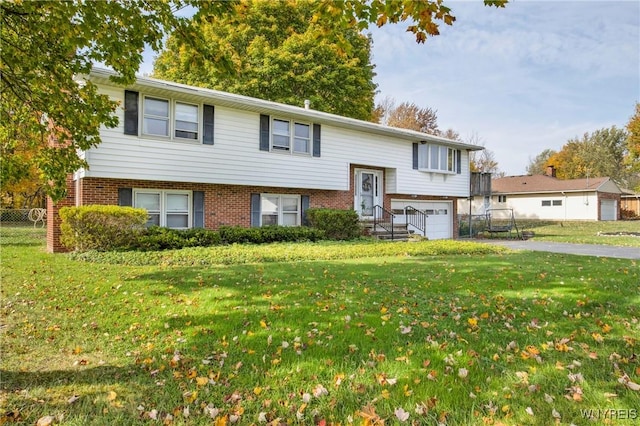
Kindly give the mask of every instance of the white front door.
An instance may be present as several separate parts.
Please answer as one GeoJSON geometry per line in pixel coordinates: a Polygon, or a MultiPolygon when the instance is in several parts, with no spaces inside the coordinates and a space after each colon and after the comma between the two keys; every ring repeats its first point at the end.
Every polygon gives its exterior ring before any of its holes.
{"type": "Polygon", "coordinates": [[[373,170],[356,169],[355,174],[354,208],[358,213],[362,219],[373,219],[374,211],[374,206],[378,205],[382,206],[383,201],[382,180],[382,172],[373,170]]]}

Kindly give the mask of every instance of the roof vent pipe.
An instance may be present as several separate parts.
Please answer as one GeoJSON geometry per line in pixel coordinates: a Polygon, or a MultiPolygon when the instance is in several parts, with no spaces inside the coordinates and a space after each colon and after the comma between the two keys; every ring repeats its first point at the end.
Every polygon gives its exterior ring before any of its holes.
{"type": "Polygon", "coordinates": [[[309,99],[305,99],[304,102],[304,108],[308,110],[309,108],[310,110],[310,103],[311,103],[309,99]]]}

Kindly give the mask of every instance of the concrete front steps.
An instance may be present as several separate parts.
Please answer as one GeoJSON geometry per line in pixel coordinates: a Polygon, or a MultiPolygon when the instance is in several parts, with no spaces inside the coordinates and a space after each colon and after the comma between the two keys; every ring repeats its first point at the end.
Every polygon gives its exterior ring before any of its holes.
{"type": "Polygon", "coordinates": [[[393,233],[390,231],[391,227],[390,223],[379,224],[374,231],[374,221],[361,221],[364,235],[370,235],[380,240],[391,241],[408,241],[413,233],[414,231],[408,229],[408,224],[394,224],[393,229],[393,233]]]}

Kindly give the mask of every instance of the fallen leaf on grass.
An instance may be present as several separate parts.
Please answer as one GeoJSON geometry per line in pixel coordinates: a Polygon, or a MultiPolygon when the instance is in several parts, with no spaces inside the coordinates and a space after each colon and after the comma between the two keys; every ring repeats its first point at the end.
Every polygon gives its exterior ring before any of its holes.
{"type": "Polygon", "coordinates": [[[52,425],[55,419],[53,416],[44,416],[37,420],[36,426],[48,426],[52,425]]]}
{"type": "Polygon", "coordinates": [[[400,407],[394,410],[394,413],[397,419],[404,423],[409,417],[409,413],[404,410],[404,409],[400,407]]]}
{"type": "Polygon", "coordinates": [[[640,385],[636,383],[631,381],[629,376],[625,374],[624,376],[618,379],[619,382],[628,388],[635,391],[640,391],[640,385]]]}

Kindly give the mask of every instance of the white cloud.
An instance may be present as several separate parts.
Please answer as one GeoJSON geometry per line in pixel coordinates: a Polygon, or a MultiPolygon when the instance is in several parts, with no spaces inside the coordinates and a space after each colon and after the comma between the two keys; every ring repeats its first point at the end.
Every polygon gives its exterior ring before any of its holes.
{"type": "Polygon", "coordinates": [[[640,2],[566,2],[520,1],[508,4],[505,9],[485,8],[481,2],[450,2],[451,6],[458,19],[451,28],[442,28],[440,36],[428,40],[425,45],[418,45],[401,25],[373,29],[374,53],[380,97],[391,96],[400,102],[407,101],[437,109],[441,128],[453,127],[464,137],[474,132],[486,141],[487,148],[495,152],[501,168],[509,174],[524,174],[528,160],[546,148],[559,149],[568,139],[599,128],[625,124],[640,96],[640,2]]]}

